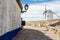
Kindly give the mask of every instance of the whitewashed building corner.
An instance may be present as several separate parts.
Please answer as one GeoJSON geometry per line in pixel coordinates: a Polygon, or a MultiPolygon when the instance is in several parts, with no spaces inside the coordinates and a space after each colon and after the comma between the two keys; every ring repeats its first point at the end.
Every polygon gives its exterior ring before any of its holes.
{"type": "Polygon", "coordinates": [[[22,6],[20,4],[20,8],[17,2],[19,0],[0,0],[0,35],[2,35],[7,32],[15,29],[21,27],[21,13],[22,7],[21,9],[22,6]]]}

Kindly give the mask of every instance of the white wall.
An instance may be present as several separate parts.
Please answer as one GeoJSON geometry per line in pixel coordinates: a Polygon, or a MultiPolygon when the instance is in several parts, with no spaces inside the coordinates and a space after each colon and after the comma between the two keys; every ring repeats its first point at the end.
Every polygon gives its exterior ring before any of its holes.
{"type": "Polygon", "coordinates": [[[0,0],[0,35],[1,35],[7,32],[15,29],[19,27],[21,27],[21,11],[16,1],[17,0],[0,0]]]}

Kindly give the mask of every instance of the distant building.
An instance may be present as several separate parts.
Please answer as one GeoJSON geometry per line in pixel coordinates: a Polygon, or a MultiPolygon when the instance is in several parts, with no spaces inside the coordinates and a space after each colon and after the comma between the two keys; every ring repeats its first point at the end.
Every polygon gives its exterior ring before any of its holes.
{"type": "Polygon", "coordinates": [[[15,29],[21,27],[21,14],[22,6],[20,0],[0,0],[0,35],[3,35],[5,33],[15,29]]]}
{"type": "Polygon", "coordinates": [[[45,16],[45,20],[46,19],[48,20],[53,19],[53,12],[50,10],[45,10],[43,14],[45,16]]]}

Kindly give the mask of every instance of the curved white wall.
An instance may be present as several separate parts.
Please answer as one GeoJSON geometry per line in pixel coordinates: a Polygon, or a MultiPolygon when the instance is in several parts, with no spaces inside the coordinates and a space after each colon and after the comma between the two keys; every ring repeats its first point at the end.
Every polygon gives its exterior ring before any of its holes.
{"type": "Polygon", "coordinates": [[[0,0],[0,35],[1,35],[7,32],[15,29],[19,27],[21,27],[21,11],[16,1],[17,0],[0,0]]]}

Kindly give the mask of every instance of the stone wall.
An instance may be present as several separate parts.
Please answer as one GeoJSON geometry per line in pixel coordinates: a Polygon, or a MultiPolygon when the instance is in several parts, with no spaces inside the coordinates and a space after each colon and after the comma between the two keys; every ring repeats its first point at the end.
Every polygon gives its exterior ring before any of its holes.
{"type": "Polygon", "coordinates": [[[17,0],[0,0],[0,35],[1,35],[7,32],[15,29],[19,27],[21,27],[21,10],[18,5],[16,1],[17,0]]]}

